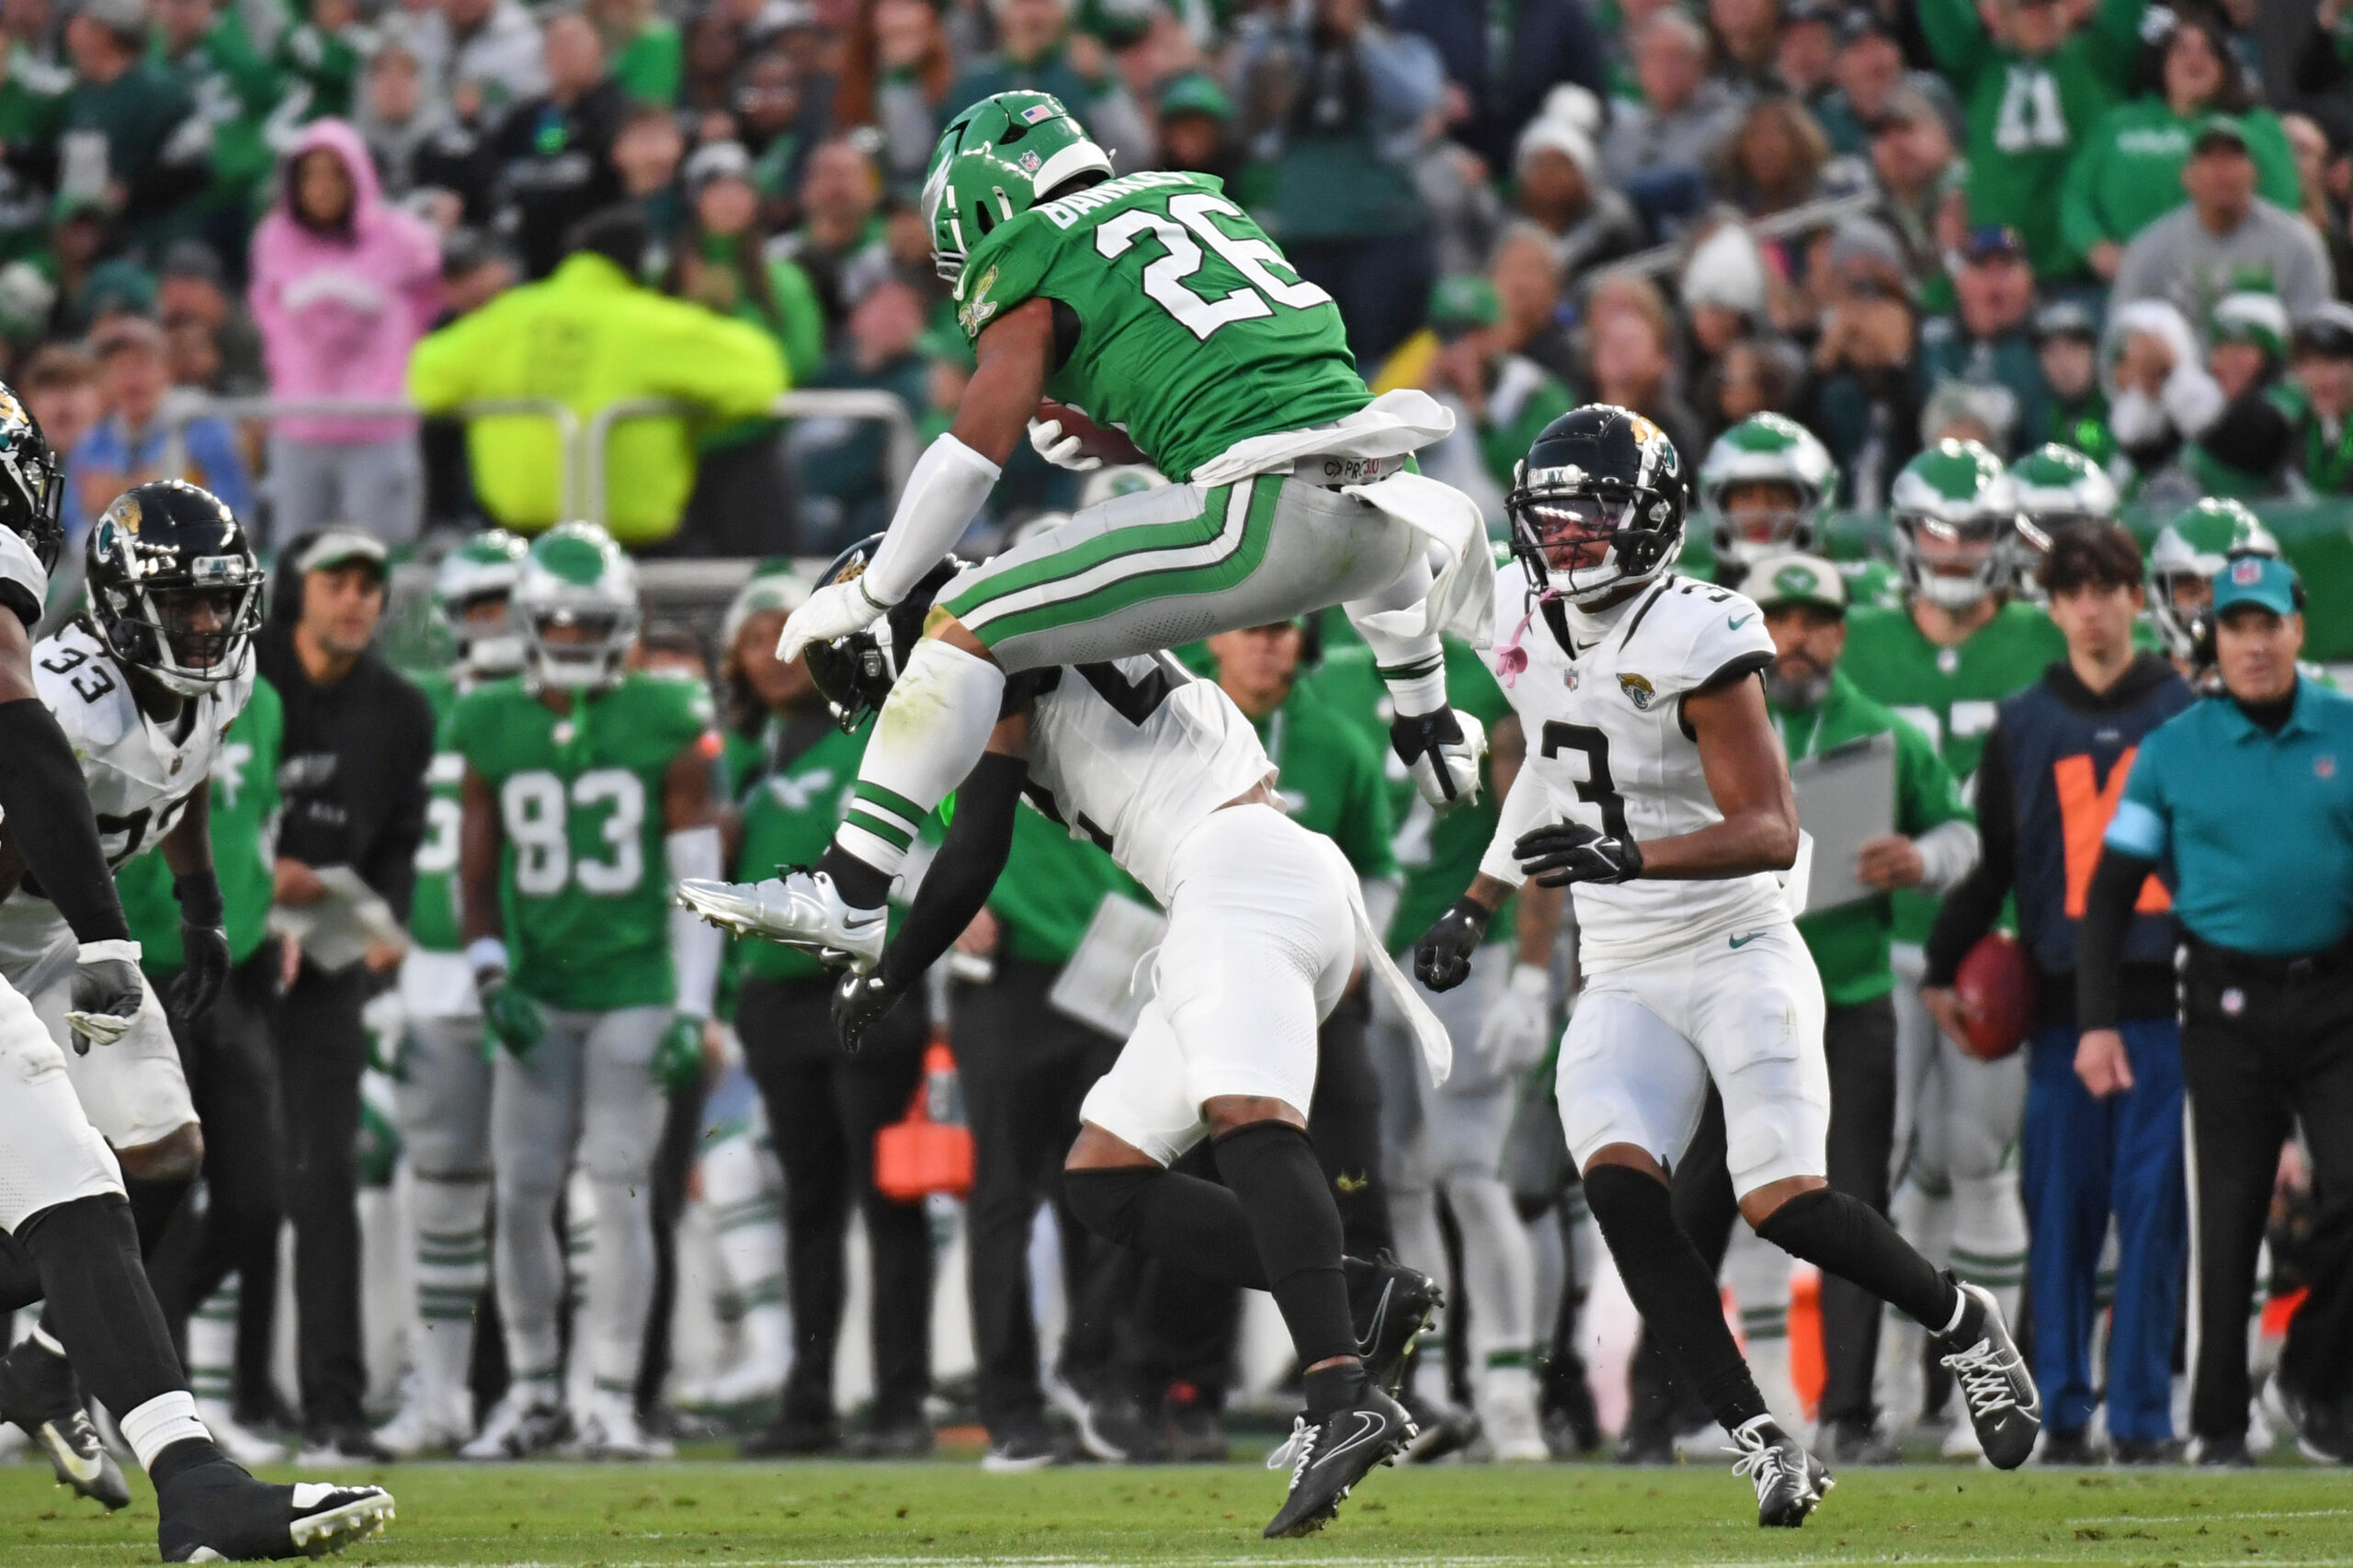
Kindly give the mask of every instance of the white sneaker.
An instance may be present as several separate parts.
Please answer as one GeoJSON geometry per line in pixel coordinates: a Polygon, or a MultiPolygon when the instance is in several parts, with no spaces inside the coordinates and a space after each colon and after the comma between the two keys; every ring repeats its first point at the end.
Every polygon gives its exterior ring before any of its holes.
{"type": "Polygon", "coordinates": [[[1491,1459],[1505,1463],[1549,1462],[1552,1455],[1543,1437],[1541,1419],[1537,1413],[1533,1382],[1524,1369],[1509,1369],[1518,1376],[1504,1377],[1502,1369],[1491,1370],[1478,1408],[1491,1459]]]}
{"type": "Polygon", "coordinates": [[[855,909],[846,903],[827,873],[790,867],[779,877],[747,884],[689,878],[677,885],[676,902],[706,921],[740,936],[753,936],[813,954],[823,962],[864,975],[878,964],[887,937],[887,908],[855,909]]]}
{"type": "Polygon", "coordinates": [[[1949,1460],[1979,1460],[1984,1458],[1983,1449],[1972,1424],[1965,1420],[1955,1420],[1948,1426],[1938,1450],[1942,1459],[1949,1460]]]}
{"type": "Polygon", "coordinates": [[[459,1459],[476,1461],[522,1459],[552,1449],[571,1435],[571,1418],[548,1385],[516,1382],[497,1403],[479,1435],[459,1450],[459,1459]]]}
{"type": "Polygon", "coordinates": [[[200,1399],[196,1402],[198,1416],[222,1452],[241,1465],[250,1468],[283,1463],[289,1456],[289,1449],[246,1428],[235,1420],[231,1405],[221,1400],[200,1399]]]}
{"type": "Polygon", "coordinates": [[[661,1448],[643,1432],[629,1397],[600,1392],[592,1397],[589,1413],[581,1425],[579,1439],[572,1449],[582,1459],[632,1461],[663,1457],[661,1448]]]}
{"type": "Polygon", "coordinates": [[[729,1409],[748,1404],[772,1403],[780,1395],[788,1369],[764,1358],[755,1357],[741,1361],[698,1389],[698,1403],[710,1408],[729,1409]]]}
{"type": "Polygon", "coordinates": [[[392,1419],[375,1430],[375,1441],[400,1460],[412,1459],[425,1453],[457,1449],[467,1444],[473,1434],[471,1395],[463,1391],[443,1394],[419,1391],[413,1393],[392,1419]]]}

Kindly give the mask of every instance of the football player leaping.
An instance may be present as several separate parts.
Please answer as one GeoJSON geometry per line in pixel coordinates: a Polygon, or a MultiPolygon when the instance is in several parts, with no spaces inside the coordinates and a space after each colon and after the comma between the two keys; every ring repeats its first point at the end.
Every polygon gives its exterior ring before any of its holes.
{"type": "Polygon", "coordinates": [[[173,481],[139,486],[117,500],[93,529],[87,551],[93,617],[34,648],[29,640],[61,540],[57,461],[14,395],[0,388],[0,796],[12,862],[6,923],[11,949],[35,958],[15,972],[52,1014],[47,1024],[15,983],[0,983],[0,1210],[7,1309],[45,1299],[44,1326],[0,1365],[0,1410],[41,1437],[63,1481],[117,1507],[128,1499],[82,1415],[77,1380],[106,1403],[157,1490],[159,1552],[165,1561],[258,1559],[320,1553],[382,1530],[393,1501],[381,1488],[265,1484],[222,1456],[201,1422],[139,1256],[139,1236],[109,1135],[148,1181],[186,1183],[202,1150],[179,1061],[115,893],[109,866],[162,839],[175,873],[188,960],[180,1005],[201,1013],[228,972],[229,952],[203,823],[210,754],[252,680],[246,647],[259,577],[237,520],[209,493],[173,481]]]}
{"type": "MultiPolygon", "coordinates": [[[[1484,642],[1484,530],[1467,498],[1405,468],[1408,456],[1450,431],[1451,416],[1419,391],[1370,396],[1349,355],[1336,305],[1295,271],[1213,176],[1163,171],[1112,178],[1108,155],[1053,97],[1017,91],[983,99],[950,122],[935,151],[923,196],[939,271],[955,281],[960,318],[979,359],[952,424],[915,465],[882,545],[861,575],[828,585],[788,621],[779,657],[869,627],[924,580],[978,511],[1043,397],[1080,407],[1099,426],[1117,426],[1175,483],[1095,507],[966,572],[941,593],[926,637],[889,650],[902,675],[863,756],[852,810],[816,868],[756,884],[756,914],[779,939],[870,969],[885,942],[884,897],[922,820],[972,768],[993,730],[1008,677],[1032,669],[1117,660],[1342,603],[1374,650],[1395,702],[1392,741],[1427,798],[1442,806],[1475,790],[1482,733],[1447,707],[1440,631],[1451,627],[1484,642]]],[[[1085,443],[1051,420],[1031,432],[1051,460],[1089,466],[1085,443]]]]}
{"type": "MultiPolygon", "coordinates": [[[[1274,769],[1248,721],[1215,684],[1193,678],[1165,652],[1017,676],[980,764],[960,789],[954,822],[898,937],[871,972],[843,977],[835,1017],[850,1049],[915,985],[981,908],[1006,860],[1021,798],[1098,843],[1169,910],[1155,994],[1115,1064],[1087,1095],[1064,1176],[1071,1209],[1105,1237],[1186,1265],[1211,1279],[1273,1293],[1303,1367],[1307,1410],[1293,1430],[1290,1494],[1265,1534],[1302,1535],[1322,1527],[1354,1483],[1400,1451],[1415,1429],[1393,1394],[1406,1354],[1438,1298],[1429,1278],[1393,1263],[1344,1260],[1340,1214],[1304,1129],[1316,1078],[1318,1026],[1337,1003],[1361,953],[1399,1008],[1414,1017],[1432,1076],[1445,1076],[1447,1037],[1380,948],[1353,873],[1335,844],[1291,823],[1272,790],[1274,769]],[[1211,1139],[1222,1187],[1165,1168],[1205,1138],[1211,1139]]],[[[872,633],[811,646],[810,673],[848,726],[887,698],[893,675],[872,633]]],[[[892,610],[891,635],[911,635],[949,572],[938,567],[892,610]]],[[[873,540],[835,563],[829,581],[853,580],[873,540]]],[[[766,937],[768,928],[748,920],[735,928],[766,937]]]]}
{"type": "Polygon", "coordinates": [[[1775,652],[1750,599],[1667,573],[1684,522],[1686,486],[1674,446],[1652,422],[1612,405],[1586,405],[1548,426],[1519,467],[1508,504],[1518,571],[1500,569],[1496,593],[1519,627],[1494,656],[1530,743],[1479,877],[1415,948],[1416,971],[1436,990],[1461,983],[1493,913],[1527,877],[1574,890],[1585,987],[1560,1051],[1558,1094],[1567,1143],[1584,1176],[1586,1198],[1633,1300],[1687,1381],[1734,1439],[1735,1470],[1754,1481],[1761,1525],[1798,1526],[1831,1484],[1827,1471],[1773,1420],[1723,1321],[1714,1277],[1672,1217],[1666,1174],[1695,1131],[1711,1079],[1722,1097],[1731,1174],[1743,1214],[1764,1238],[1902,1308],[1937,1335],[1990,1460],[2005,1469],[2024,1462],[2040,1425],[2039,1397],[1991,1295],[1935,1270],[1872,1209],[1824,1182],[1828,1101],[1822,988],[1778,877],[1801,849],[1793,795],[1757,677],[1775,652]]]}

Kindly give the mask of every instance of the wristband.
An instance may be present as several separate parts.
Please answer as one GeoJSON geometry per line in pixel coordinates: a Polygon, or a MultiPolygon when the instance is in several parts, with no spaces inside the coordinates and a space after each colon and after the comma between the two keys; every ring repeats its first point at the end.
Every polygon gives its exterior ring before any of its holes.
{"type": "Polygon", "coordinates": [[[173,887],[184,924],[218,928],[225,922],[225,904],[217,875],[211,867],[174,877],[173,887]]]}
{"type": "Polygon", "coordinates": [[[494,970],[503,973],[510,968],[508,950],[504,941],[498,937],[485,937],[471,941],[464,949],[464,956],[478,983],[483,972],[494,970]]]}
{"type": "Polygon", "coordinates": [[[78,943],[77,963],[83,965],[109,960],[121,960],[136,965],[141,961],[142,954],[142,945],[137,941],[124,937],[78,943]]]}

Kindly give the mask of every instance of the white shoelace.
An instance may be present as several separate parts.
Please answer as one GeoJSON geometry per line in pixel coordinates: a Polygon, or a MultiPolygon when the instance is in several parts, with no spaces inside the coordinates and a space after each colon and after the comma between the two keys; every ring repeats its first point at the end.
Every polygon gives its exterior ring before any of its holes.
{"type": "Polygon", "coordinates": [[[2009,1373],[2018,1358],[2001,1354],[1989,1335],[1965,1350],[1939,1358],[1941,1364],[1951,1370],[1972,1415],[1987,1415],[2016,1406],[2015,1388],[2009,1373]]]}
{"type": "Polygon", "coordinates": [[[1292,1470],[1290,1484],[1295,1487],[1302,1474],[1313,1460],[1314,1432],[1318,1429],[1302,1415],[1295,1417],[1293,1428],[1289,1437],[1267,1455],[1265,1467],[1271,1471],[1281,1470],[1287,1462],[1292,1470]]]}
{"type": "Polygon", "coordinates": [[[1751,1480],[1761,1503],[1768,1493],[1789,1471],[1778,1446],[1765,1440],[1759,1433],[1744,1429],[1733,1434],[1735,1446],[1722,1450],[1738,1456],[1733,1468],[1734,1473],[1751,1480]]]}

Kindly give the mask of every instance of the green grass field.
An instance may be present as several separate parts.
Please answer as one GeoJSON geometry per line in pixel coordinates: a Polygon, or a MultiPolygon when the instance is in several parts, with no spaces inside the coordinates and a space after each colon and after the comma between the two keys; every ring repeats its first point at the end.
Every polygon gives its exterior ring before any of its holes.
{"type": "MultiPolygon", "coordinates": [[[[1702,1565],[1882,1563],[2353,1564],[2353,1471],[2283,1467],[2222,1476],[2185,1471],[1993,1472],[1938,1465],[1850,1472],[1802,1531],[1756,1529],[1746,1486],[1722,1469],[1629,1471],[1597,1464],[1518,1469],[1455,1466],[1377,1472],[1326,1531],[1305,1541],[1265,1542],[1257,1532],[1280,1500],[1282,1478],[1256,1465],[1159,1470],[1076,1468],[1025,1476],[985,1476],[967,1462],[902,1465],[408,1466],[383,1472],[401,1506],[392,1534],[344,1561],[384,1564],[852,1564],[859,1568],[993,1563],[1036,1565],[1334,1563],[1393,1568],[1423,1563],[1483,1568],[1525,1563],[1702,1565]]],[[[47,1484],[45,1470],[13,1465],[0,1471],[0,1562],[19,1568],[153,1562],[154,1517],[149,1494],[112,1519],[47,1484]]]]}

